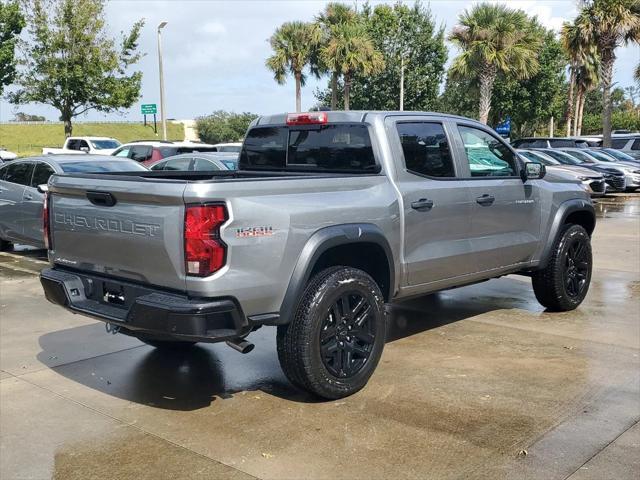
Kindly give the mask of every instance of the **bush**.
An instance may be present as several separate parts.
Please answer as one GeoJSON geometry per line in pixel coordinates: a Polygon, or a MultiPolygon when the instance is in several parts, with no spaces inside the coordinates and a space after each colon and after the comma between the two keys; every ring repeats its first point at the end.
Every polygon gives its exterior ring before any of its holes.
{"type": "MultiPolygon", "coordinates": [[[[625,129],[632,131],[640,131],[640,117],[637,112],[631,111],[618,111],[612,113],[612,130],[625,129]]],[[[586,135],[591,134],[602,134],[602,116],[599,114],[584,114],[582,133],[586,135]]]]}
{"type": "Polygon", "coordinates": [[[196,127],[200,140],[204,142],[213,144],[227,142],[236,142],[242,140],[247,130],[249,125],[258,116],[254,114],[246,112],[240,114],[219,110],[208,116],[200,117],[196,119],[196,127]]]}

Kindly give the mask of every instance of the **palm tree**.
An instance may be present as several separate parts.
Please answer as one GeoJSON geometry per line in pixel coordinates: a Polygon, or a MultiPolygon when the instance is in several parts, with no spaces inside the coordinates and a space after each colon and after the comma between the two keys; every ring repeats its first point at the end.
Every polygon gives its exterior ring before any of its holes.
{"type": "Polygon", "coordinates": [[[363,26],[358,23],[343,23],[333,27],[332,36],[322,49],[320,54],[323,64],[342,75],[344,79],[344,109],[349,111],[350,89],[354,75],[372,75],[381,72],[384,68],[384,60],[382,54],[376,50],[374,45],[363,26]]]}
{"type": "Polygon", "coordinates": [[[279,27],[269,40],[274,53],[266,61],[267,68],[274,72],[274,78],[280,84],[284,84],[288,73],[292,74],[295,79],[296,105],[296,111],[301,112],[301,87],[305,85],[306,78],[304,71],[305,67],[311,64],[314,55],[321,41],[322,33],[318,25],[314,23],[297,22],[286,22],[279,27]]]}
{"type": "Polygon", "coordinates": [[[603,146],[611,147],[611,125],[612,106],[611,93],[613,69],[616,58],[615,51],[618,46],[632,42],[640,44],[640,0],[590,0],[584,2],[585,6],[577,18],[576,23],[582,30],[588,41],[596,47],[600,58],[600,73],[603,91],[603,117],[602,121],[603,133],[603,146]]]}
{"type": "Polygon", "coordinates": [[[570,75],[569,88],[567,102],[567,112],[566,116],[567,128],[567,136],[571,136],[574,116],[574,94],[576,83],[576,76],[581,62],[581,58],[585,40],[581,34],[581,30],[577,27],[575,23],[564,22],[561,32],[561,43],[569,59],[569,65],[570,75]]]}
{"type": "Polygon", "coordinates": [[[455,27],[448,39],[461,49],[461,53],[455,58],[451,68],[451,74],[455,77],[478,79],[480,88],[479,120],[486,124],[489,116],[494,82],[499,73],[518,79],[525,79],[535,74],[539,67],[537,54],[543,39],[535,30],[532,22],[523,11],[510,9],[504,5],[483,3],[474,6],[459,16],[459,25],[455,27]]]}
{"type": "Polygon", "coordinates": [[[575,111],[576,111],[574,130],[573,135],[580,136],[581,134],[585,102],[587,93],[598,87],[600,81],[599,74],[599,61],[595,49],[592,47],[585,50],[580,63],[576,70],[576,82],[577,90],[575,111]]]}
{"type": "MultiPolygon", "coordinates": [[[[335,38],[338,31],[337,27],[344,24],[356,23],[359,19],[357,12],[349,6],[339,3],[328,3],[324,11],[317,16],[316,21],[321,25],[324,35],[323,44],[327,45],[331,40],[335,38]]],[[[320,65],[319,70],[329,71],[331,75],[331,109],[335,111],[337,107],[338,89],[338,83],[340,72],[339,58],[333,57],[328,59],[330,63],[320,65]]],[[[320,61],[324,58],[326,56],[321,56],[320,61]]]]}

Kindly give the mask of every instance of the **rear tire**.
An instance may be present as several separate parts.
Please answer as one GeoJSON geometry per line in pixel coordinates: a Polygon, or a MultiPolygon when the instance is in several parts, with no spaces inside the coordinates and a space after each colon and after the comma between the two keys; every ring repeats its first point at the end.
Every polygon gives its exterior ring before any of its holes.
{"type": "Polygon", "coordinates": [[[569,224],[563,227],[554,244],[550,260],[545,268],[534,273],[532,277],[532,283],[535,295],[539,303],[551,311],[568,311],[573,310],[581,304],[588,291],[592,273],[592,252],[589,235],[582,226],[569,224]]]}
{"type": "Polygon", "coordinates": [[[337,399],[351,395],[364,387],[378,364],[385,344],[386,326],[383,296],[377,283],[364,271],[349,267],[340,266],[326,269],[313,277],[306,288],[291,323],[278,327],[277,342],[279,360],[285,374],[293,384],[318,396],[328,399],[337,399]]]}

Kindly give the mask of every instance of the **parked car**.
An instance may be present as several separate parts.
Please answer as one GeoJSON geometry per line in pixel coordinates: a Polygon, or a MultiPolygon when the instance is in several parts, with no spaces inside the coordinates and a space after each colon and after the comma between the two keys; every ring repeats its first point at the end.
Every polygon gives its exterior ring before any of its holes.
{"type": "Polygon", "coordinates": [[[166,158],[154,164],[150,168],[151,170],[180,171],[213,171],[228,170],[227,166],[222,162],[217,153],[205,153],[195,152],[197,153],[182,154],[166,158]]]}
{"type": "Polygon", "coordinates": [[[0,163],[5,162],[7,162],[15,159],[19,156],[18,155],[4,148],[0,147],[0,163]]]}
{"type": "Polygon", "coordinates": [[[613,136],[612,141],[612,148],[619,150],[635,158],[640,160],[640,134],[623,134],[613,136]]]}
{"type": "Polygon", "coordinates": [[[238,153],[240,152],[242,147],[242,143],[240,142],[236,142],[238,143],[219,143],[214,145],[214,147],[216,147],[218,152],[227,153],[238,153]]]}
{"type": "Polygon", "coordinates": [[[607,185],[607,191],[624,191],[626,184],[625,173],[619,169],[586,161],[568,153],[558,149],[542,149],[541,151],[565,165],[579,166],[588,169],[601,173],[604,177],[607,185]]]}
{"type": "Polygon", "coordinates": [[[617,150],[613,148],[602,148],[601,150],[614,158],[619,161],[628,163],[630,162],[635,164],[640,165],[640,159],[637,159],[620,150],[617,150]]]}
{"type": "Polygon", "coordinates": [[[13,242],[45,248],[42,222],[44,193],[38,190],[38,186],[46,184],[52,174],[121,172],[126,171],[139,172],[147,169],[137,163],[127,159],[116,159],[110,156],[79,157],[75,155],[49,155],[40,157],[32,157],[13,161],[0,166],[0,251],[9,248],[13,242]]]}
{"type": "Polygon", "coordinates": [[[285,374],[294,384],[323,398],[342,398],[363,388],[375,369],[384,348],[387,325],[384,303],[518,272],[533,278],[535,296],[549,310],[566,311],[578,307],[588,292],[592,268],[590,236],[595,227],[594,209],[588,194],[576,183],[546,183],[544,164],[524,161],[489,127],[464,117],[416,112],[321,112],[263,116],[252,123],[244,143],[237,173],[213,171],[204,180],[201,173],[141,172],[136,176],[54,175],[49,184],[49,206],[63,221],[49,219],[50,267],[40,274],[47,300],[108,323],[113,329],[159,348],[185,347],[196,342],[224,342],[244,353],[253,347],[245,337],[262,325],[278,325],[277,350],[285,374]],[[105,204],[92,203],[88,193],[99,191],[105,204]],[[92,225],[99,220],[115,226],[107,232],[92,225]]]}
{"type": "Polygon", "coordinates": [[[589,146],[586,140],[570,138],[556,137],[533,137],[529,138],[522,138],[512,142],[512,146],[517,149],[546,148],[561,148],[565,147],[578,148],[586,148],[589,146]]]}
{"type": "Polygon", "coordinates": [[[625,191],[634,191],[640,187],[640,167],[633,165],[626,165],[615,161],[610,157],[603,153],[588,149],[574,149],[566,148],[561,150],[587,163],[594,163],[598,165],[613,168],[622,172],[625,176],[625,191]]]}
{"type": "Polygon", "coordinates": [[[86,137],[67,137],[62,148],[56,148],[46,147],[41,150],[44,155],[53,154],[86,154],[109,155],[113,153],[121,144],[117,139],[107,137],[84,136],[86,137]]]}
{"type": "Polygon", "coordinates": [[[606,194],[606,183],[603,175],[592,170],[578,166],[568,165],[564,165],[558,161],[541,151],[525,150],[518,149],[518,153],[528,161],[536,161],[545,164],[548,173],[557,176],[561,180],[571,180],[580,182],[588,193],[593,197],[598,197],[606,194]]]}
{"type": "Polygon", "coordinates": [[[201,152],[217,152],[217,147],[207,144],[192,142],[183,142],[161,141],[154,140],[152,141],[141,140],[139,141],[131,142],[123,145],[111,154],[120,157],[126,157],[141,163],[146,166],[150,166],[162,159],[184,153],[201,152]]]}

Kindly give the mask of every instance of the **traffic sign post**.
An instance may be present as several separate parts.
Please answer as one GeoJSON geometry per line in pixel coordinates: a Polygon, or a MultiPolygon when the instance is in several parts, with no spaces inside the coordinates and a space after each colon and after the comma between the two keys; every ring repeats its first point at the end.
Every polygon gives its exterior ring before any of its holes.
{"type": "Polygon", "coordinates": [[[144,118],[144,126],[146,127],[147,125],[146,115],[151,114],[153,115],[154,125],[154,133],[157,134],[157,124],[156,120],[157,108],[157,104],[142,104],[141,107],[141,113],[143,114],[144,118]]]}
{"type": "Polygon", "coordinates": [[[511,129],[511,120],[510,116],[507,116],[505,121],[502,122],[497,125],[495,129],[497,133],[503,137],[507,138],[510,137],[511,129]]]}

